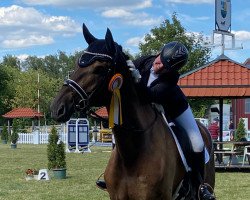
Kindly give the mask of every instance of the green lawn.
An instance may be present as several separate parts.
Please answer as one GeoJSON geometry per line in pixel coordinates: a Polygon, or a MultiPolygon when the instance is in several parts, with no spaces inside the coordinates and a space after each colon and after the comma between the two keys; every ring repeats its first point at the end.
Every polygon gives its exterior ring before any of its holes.
{"type": "MultiPolygon", "coordinates": [[[[109,198],[106,192],[104,192],[95,187],[95,181],[104,170],[110,154],[111,147],[91,147],[92,153],[77,154],[75,153],[67,153],[67,179],[63,180],[54,180],[50,171],[49,173],[51,180],[49,181],[25,181],[25,170],[29,168],[42,169],[47,167],[46,145],[24,145],[18,144],[17,149],[10,149],[10,144],[0,144],[0,199],[3,200],[59,200],[76,200],[80,199],[85,200],[108,200],[109,198]]],[[[215,191],[218,200],[226,200],[230,199],[239,200],[248,200],[250,196],[250,174],[246,173],[216,173],[216,186],[215,191]]]]}

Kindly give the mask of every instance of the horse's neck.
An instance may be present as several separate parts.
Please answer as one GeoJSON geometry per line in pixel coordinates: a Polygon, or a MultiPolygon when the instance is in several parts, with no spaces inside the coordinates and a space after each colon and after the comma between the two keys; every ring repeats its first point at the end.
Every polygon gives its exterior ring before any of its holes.
{"type": "Polygon", "coordinates": [[[155,116],[155,112],[152,108],[151,104],[145,101],[146,97],[141,96],[140,92],[136,90],[133,84],[126,83],[125,87],[121,88],[121,94],[122,112],[124,124],[125,126],[127,125],[131,127],[132,126],[137,129],[144,129],[146,128],[148,123],[150,123],[155,116]]]}
{"type": "Polygon", "coordinates": [[[123,122],[122,126],[115,126],[114,131],[117,147],[117,151],[118,149],[120,155],[127,160],[131,160],[135,159],[140,153],[140,148],[144,148],[150,138],[150,127],[151,129],[156,118],[156,113],[149,103],[141,102],[142,97],[139,97],[134,87],[126,87],[121,89],[121,93],[122,113],[123,122]]]}

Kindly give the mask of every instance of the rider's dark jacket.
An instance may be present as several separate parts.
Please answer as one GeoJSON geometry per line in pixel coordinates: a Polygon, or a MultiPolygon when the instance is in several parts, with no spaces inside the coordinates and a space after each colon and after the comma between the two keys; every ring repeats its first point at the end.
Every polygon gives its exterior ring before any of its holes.
{"type": "Polygon", "coordinates": [[[150,71],[153,65],[154,59],[155,61],[156,56],[143,56],[133,61],[136,67],[139,71],[142,77],[139,85],[141,89],[146,90],[147,95],[151,102],[158,103],[162,105],[166,114],[170,119],[174,119],[184,112],[188,107],[188,103],[186,98],[180,88],[177,84],[179,77],[179,73],[176,71],[172,71],[162,74],[160,74],[158,78],[151,83],[149,87],[147,87],[148,80],[150,75],[150,71]]]}

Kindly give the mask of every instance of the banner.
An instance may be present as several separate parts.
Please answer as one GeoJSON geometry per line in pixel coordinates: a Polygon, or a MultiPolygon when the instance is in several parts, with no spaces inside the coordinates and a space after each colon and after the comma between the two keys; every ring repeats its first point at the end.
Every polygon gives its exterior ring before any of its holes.
{"type": "Polygon", "coordinates": [[[231,0],[215,0],[215,23],[218,29],[216,30],[230,32],[229,30],[231,27],[231,0]]]}

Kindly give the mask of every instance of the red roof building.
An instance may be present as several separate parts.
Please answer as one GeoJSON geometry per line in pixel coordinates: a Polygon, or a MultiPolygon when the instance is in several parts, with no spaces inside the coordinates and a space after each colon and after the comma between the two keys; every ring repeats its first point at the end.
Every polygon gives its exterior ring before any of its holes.
{"type": "MultiPolygon", "coordinates": [[[[180,87],[184,93],[188,98],[213,98],[219,100],[220,108],[220,133],[222,133],[223,109],[223,99],[232,99],[232,112],[234,124],[238,124],[239,118],[244,117],[248,117],[248,124],[250,124],[250,112],[248,113],[244,110],[242,110],[246,98],[250,98],[250,72],[249,59],[244,64],[238,63],[230,59],[223,54],[216,59],[209,63],[194,70],[182,75],[178,83],[180,87]],[[237,101],[242,103],[235,103],[237,101]]],[[[219,136],[222,137],[222,134],[219,136]]]]}
{"type": "Polygon", "coordinates": [[[101,108],[95,111],[95,113],[99,116],[104,118],[108,118],[108,113],[106,107],[101,107],[101,108]]]}
{"type": "Polygon", "coordinates": [[[179,81],[179,85],[186,96],[191,98],[193,97],[197,98],[201,97],[202,98],[207,97],[226,98],[230,99],[235,98],[243,98],[250,97],[250,68],[242,64],[236,62],[223,55],[211,62],[182,76],[179,81]]]}
{"type": "Polygon", "coordinates": [[[36,111],[30,108],[16,108],[12,110],[3,115],[1,115],[5,118],[38,118],[43,117],[43,114],[41,112],[39,113],[36,111]]]}

